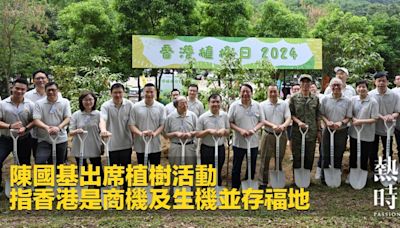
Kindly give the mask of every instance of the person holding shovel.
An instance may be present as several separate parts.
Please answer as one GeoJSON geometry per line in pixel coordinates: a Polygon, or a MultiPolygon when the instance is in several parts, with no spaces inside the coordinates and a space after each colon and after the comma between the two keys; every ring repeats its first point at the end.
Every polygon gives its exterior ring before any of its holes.
{"type": "Polygon", "coordinates": [[[100,131],[100,135],[103,137],[108,137],[111,132],[112,136],[109,141],[109,154],[110,164],[114,166],[114,164],[126,167],[131,163],[132,146],[133,142],[132,135],[129,125],[133,125],[133,115],[131,114],[133,107],[133,103],[130,101],[124,98],[125,88],[121,83],[116,83],[112,85],[110,90],[112,99],[105,102],[101,105],[100,114],[101,112],[99,125],[100,131]]]}
{"type": "Polygon", "coordinates": [[[35,162],[37,164],[52,164],[52,142],[50,137],[56,138],[56,164],[58,165],[65,162],[67,151],[68,138],[66,128],[70,121],[71,115],[70,101],[59,96],[59,91],[57,83],[53,82],[50,82],[45,85],[45,89],[47,97],[36,102],[33,117],[35,126],[38,127],[37,135],[38,139],[38,144],[35,162]]]}
{"type": "Polygon", "coordinates": [[[232,178],[232,188],[239,190],[241,183],[241,168],[244,157],[247,153],[248,143],[250,143],[251,159],[248,156],[247,159],[250,159],[251,173],[246,172],[246,179],[254,179],[256,167],[256,163],[258,151],[259,137],[256,133],[264,124],[264,115],[258,102],[252,99],[253,91],[253,87],[249,84],[244,83],[240,87],[240,99],[232,103],[228,112],[230,127],[234,130],[233,141],[233,149],[234,153],[233,157],[232,178]]]}
{"type": "Polygon", "coordinates": [[[260,177],[260,189],[266,189],[268,183],[269,169],[269,165],[271,157],[275,158],[276,148],[276,141],[274,133],[279,134],[283,133],[280,138],[279,145],[280,143],[279,160],[279,167],[283,168],[282,167],[282,161],[286,150],[287,138],[285,133],[287,128],[290,123],[291,119],[290,111],[288,103],[280,99],[278,99],[279,93],[278,87],[275,85],[269,85],[267,91],[268,99],[260,104],[263,114],[265,118],[264,123],[264,130],[261,137],[264,138],[260,141],[265,145],[260,145],[261,153],[261,162],[260,173],[262,174],[260,177]]]}
{"type": "MultiPolygon", "coordinates": [[[[394,124],[399,115],[400,109],[400,101],[398,95],[387,87],[389,81],[388,81],[386,72],[379,72],[374,75],[376,89],[370,91],[369,94],[372,97],[378,102],[379,110],[379,118],[376,123],[374,144],[373,150],[369,157],[370,169],[374,171],[377,168],[379,144],[379,140],[381,140],[383,145],[383,159],[386,159],[387,137],[388,133],[385,125],[385,121],[389,125],[394,124]]],[[[389,132],[390,137],[389,148],[389,156],[392,156],[393,153],[392,148],[393,139],[392,138],[393,132],[389,132]]]]}
{"type": "Polygon", "coordinates": [[[230,130],[229,120],[227,113],[221,110],[222,97],[218,94],[213,94],[208,97],[209,106],[209,110],[200,116],[197,123],[197,133],[195,137],[202,138],[202,142],[200,150],[201,164],[210,164],[214,166],[215,162],[215,144],[214,140],[218,140],[218,186],[222,186],[222,179],[221,174],[223,165],[225,161],[225,149],[224,145],[225,137],[229,136],[230,130]]]}
{"type": "MultiPolygon", "coordinates": [[[[81,134],[85,131],[87,131],[87,136],[84,145],[83,166],[87,167],[86,159],[89,158],[90,162],[95,168],[99,166],[101,179],[103,179],[103,172],[101,160],[101,139],[99,134],[100,112],[96,110],[97,98],[95,94],[91,92],[83,92],[79,98],[79,110],[73,113],[71,118],[70,127],[70,136],[76,136],[77,134],[81,134]]],[[[80,160],[80,142],[78,138],[74,137],[72,141],[72,153],[75,157],[77,164],[79,164],[80,160]]]]}
{"type": "Polygon", "coordinates": [[[196,126],[197,118],[196,114],[188,110],[188,102],[185,96],[178,96],[174,101],[174,105],[176,108],[176,112],[171,113],[166,119],[165,124],[164,133],[167,138],[170,139],[170,143],[169,154],[168,158],[171,165],[178,165],[182,164],[182,147],[184,147],[184,155],[185,165],[196,165],[196,157],[194,139],[196,132],[196,126]]]}
{"type": "Polygon", "coordinates": [[[148,157],[150,164],[159,165],[161,157],[161,142],[160,135],[164,128],[164,123],[166,118],[165,109],[164,105],[155,100],[156,92],[155,85],[151,83],[147,83],[144,87],[144,100],[134,104],[132,114],[133,123],[130,127],[132,132],[136,135],[134,138],[134,148],[136,152],[137,158],[139,164],[148,165],[144,163],[145,141],[144,143],[143,137],[150,137],[151,141],[149,145],[149,153],[148,157]]]}
{"type": "Polygon", "coordinates": [[[24,79],[16,79],[13,83],[12,90],[12,95],[0,102],[0,131],[1,135],[0,138],[0,192],[2,192],[2,188],[1,184],[2,178],[1,173],[2,166],[4,161],[13,149],[13,140],[10,134],[11,129],[18,131],[19,139],[18,137],[17,148],[18,158],[21,165],[23,164],[30,165],[31,137],[29,131],[33,126],[32,122],[33,118],[34,103],[28,99],[24,98],[24,95],[28,88],[28,82],[24,79]]]}
{"type": "Polygon", "coordinates": [[[299,93],[294,94],[290,100],[289,105],[291,116],[293,121],[292,140],[293,165],[293,169],[299,169],[302,167],[301,160],[301,152],[302,136],[299,127],[304,131],[308,129],[305,140],[305,146],[304,169],[312,170],[314,159],[317,136],[320,139],[320,105],[318,97],[311,93],[310,88],[312,77],[306,74],[304,74],[299,77],[299,81],[301,89],[299,93]]]}
{"type": "Polygon", "coordinates": [[[379,117],[379,107],[377,101],[368,94],[368,82],[365,80],[361,80],[356,83],[356,90],[359,96],[355,96],[351,98],[352,108],[352,124],[349,129],[350,143],[350,168],[360,168],[360,167],[357,167],[357,133],[356,128],[361,128],[362,126],[362,131],[360,137],[361,142],[361,169],[367,171],[368,171],[368,158],[369,154],[373,153],[375,136],[375,123],[379,117]]]}
{"type": "MultiPolygon", "coordinates": [[[[342,80],[337,78],[333,78],[330,83],[330,87],[332,91],[332,94],[326,95],[322,100],[320,110],[322,119],[324,122],[326,127],[330,129],[335,131],[334,136],[334,142],[331,142],[330,137],[330,132],[326,128],[323,137],[323,152],[324,150],[323,161],[324,161],[323,168],[328,168],[329,166],[333,166],[337,169],[342,169],[342,164],[343,154],[346,148],[347,136],[347,125],[350,120],[352,116],[352,108],[350,99],[346,97],[342,93],[343,84],[342,80]],[[330,154],[329,152],[331,143],[334,143],[334,164],[330,164],[330,154]]],[[[324,182],[324,177],[322,173],[321,181],[324,182]]]]}

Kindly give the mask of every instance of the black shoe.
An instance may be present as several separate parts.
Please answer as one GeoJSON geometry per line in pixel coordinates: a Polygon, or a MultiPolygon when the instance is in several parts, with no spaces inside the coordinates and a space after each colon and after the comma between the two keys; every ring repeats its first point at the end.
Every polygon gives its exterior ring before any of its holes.
{"type": "Polygon", "coordinates": [[[261,190],[265,190],[267,187],[268,186],[263,184],[258,186],[260,187],[257,189],[261,190]]]}

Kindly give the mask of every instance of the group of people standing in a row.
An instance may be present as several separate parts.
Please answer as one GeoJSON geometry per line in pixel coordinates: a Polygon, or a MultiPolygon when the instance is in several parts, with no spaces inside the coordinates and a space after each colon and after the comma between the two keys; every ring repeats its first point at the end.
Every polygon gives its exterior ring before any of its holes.
{"type": "MultiPolygon", "coordinates": [[[[334,167],[341,169],[343,154],[345,150],[348,136],[350,136],[350,167],[356,167],[356,133],[354,127],[364,125],[361,137],[361,168],[368,171],[368,160],[371,171],[375,170],[378,153],[379,140],[385,143],[387,134],[384,122],[395,122],[400,112],[400,76],[396,76],[395,83],[399,87],[390,91],[386,73],[382,72],[375,74],[375,89],[369,91],[369,82],[362,80],[356,83],[356,90],[346,83],[349,72],[345,67],[335,67],[336,77],[332,79],[324,95],[318,94],[311,89],[314,85],[311,75],[301,75],[299,79],[298,92],[292,94],[288,101],[284,101],[279,98],[279,88],[275,85],[269,85],[267,91],[268,99],[260,103],[252,99],[253,87],[249,84],[241,84],[239,98],[230,105],[228,112],[221,110],[223,98],[218,94],[212,94],[208,99],[208,111],[205,112],[204,105],[197,99],[198,87],[193,84],[188,87],[188,97],[180,96],[180,91],[175,89],[171,91],[172,102],[165,106],[155,100],[157,87],[150,83],[146,84],[143,89],[144,99],[135,104],[124,98],[125,87],[119,83],[112,84],[110,91],[112,98],[101,105],[100,111],[96,110],[97,96],[91,92],[82,93],[79,98],[79,110],[72,114],[69,101],[61,96],[58,86],[55,82],[50,82],[47,74],[43,71],[38,71],[33,74],[34,89],[28,92],[28,82],[24,79],[14,80],[12,87],[12,95],[0,102],[0,162],[1,166],[13,147],[10,129],[15,129],[20,136],[18,140],[18,155],[20,163],[29,165],[32,151],[36,164],[52,164],[51,155],[52,142],[50,137],[56,136],[57,165],[66,162],[68,141],[67,126],[71,137],[87,131],[84,159],[88,158],[94,166],[101,166],[101,137],[110,137],[108,146],[110,163],[127,167],[131,162],[133,145],[139,164],[144,164],[144,156],[146,145],[144,138],[150,138],[148,145],[148,159],[150,164],[159,165],[161,157],[161,134],[169,140],[168,160],[171,165],[184,163],[195,165],[197,160],[196,147],[200,146],[200,160],[202,164],[215,164],[214,152],[216,139],[218,148],[218,185],[222,184],[221,172],[225,159],[224,139],[233,131],[233,149],[232,188],[240,188],[241,167],[249,146],[251,153],[251,178],[254,179],[258,152],[261,151],[260,184],[261,188],[267,188],[270,159],[275,158],[276,134],[284,133],[280,138],[279,166],[281,170],[288,137],[291,141],[294,169],[301,167],[301,150],[302,136],[300,129],[307,130],[305,145],[304,169],[312,170],[317,139],[323,142],[322,146],[325,151],[329,151],[330,144],[328,128],[336,131],[334,138],[334,167]],[[186,152],[182,158],[182,146],[186,152]]],[[[78,163],[80,143],[75,136],[72,143],[72,152],[78,163]]],[[[324,164],[318,163],[317,178],[319,178],[321,167],[327,168],[330,164],[329,153],[324,153],[324,164]]],[[[400,125],[397,123],[395,133],[398,144],[400,139],[400,125]]]]}

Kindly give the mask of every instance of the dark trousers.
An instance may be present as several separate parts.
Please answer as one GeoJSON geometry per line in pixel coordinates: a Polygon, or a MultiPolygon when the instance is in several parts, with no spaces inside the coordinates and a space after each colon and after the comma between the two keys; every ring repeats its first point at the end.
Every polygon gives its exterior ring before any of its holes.
{"type": "MultiPolygon", "coordinates": [[[[370,169],[375,172],[375,168],[377,164],[378,160],[379,141],[380,140],[381,140],[383,147],[383,160],[386,159],[386,143],[387,137],[385,136],[375,135],[375,140],[373,145],[373,149],[371,152],[369,157],[370,169]]],[[[391,157],[393,153],[392,149],[393,137],[390,137],[390,143],[389,154],[391,157]]]]}
{"type": "MultiPolygon", "coordinates": [[[[161,154],[161,152],[158,152],[154,153],[149,153],[148,156],[148,162],[152,165],[156,165],[156,166],[160,164],[161,154]]],[[[137,160],[138,160],[138,164],[140,164],[144,165],[144,153],[140,153],[136,152],[137,160]]]]}
{"type": "MultiPolygon", "coordinates": [[[[334,135],[333,146],[334,144],[334,168],[341,169],[342,165],[343,154],[346,148],[347,138],[347,128],[337,130],[334,135]]],[[[324,129],[322,149],[323,149],[323,158],[324,168],[328,168],[331,164],[330,151],[330,144],[331,146],[330,138],[330,134],[328,130],[324,129]]],[[[321,160],[321,155],[320,158],[321,160]]]]}
{"type": "MultiPolygon", "coordinates": [[[[52,144],[43,141],[38,143],[38,144],[35,161],[36,164],[53,164],[52,149],[52,144]]],[[[59,165],[64,163],[67,151],[67,142],[63,142],[63,143],[56,144],[56,164],[59,165]]]]}
{"type": "MultiPolygon", "coordinates": [[[[209,165],[210,163],[214,168],[215,164],[215,147],[211,147],[204,144],[202,144],[200,150],[201,164],[205,164],[209,165]]],[[[218,185],[221,186],[222,184],[222,175],[221,177],[222,170],[225,160],[225,149],[224,145],[220,145],[222,146],[218,146],[218,185]]]]}
{"type": "MultiPolygon", "coordinates": [[[[234,188],[239,189],[241,184],[240,175],[241,177],[241,168],[243,160],[246,155],[247,158],[247,149],[240,148],[233,146],[233,150],[234,154],[233,158],[232,177],[232,188],[234,188]]],[[[254,176],[256,168],[256,163],[258,151],[258,147],[254,147],[256,148],[251,148],[251,179],[254,179],[254,176]]],[[[249,178],[248,177],[248,169],[246,164],[246,175],[245,179],[249,178]]]]}
{"type": "Polygon", "coordinates": [[[395,137],[397,145],[398,157],[400,157],[399,155],[400,151],[400,130],[396,129],[395,130],[395,137]]]}
{"type": "MultiPolygon", "coordinates": [[[[17,149],[18,157],[20,164],[30,165],[30,153],[31,149],[30,142],[30,134],[18,139],[17,144],[17,149]]],[[[2,177],[2,169],[3,163],[8,156],[13,150],[13,141],[11,137],[4,136],[0,136],[0,183],[1,185],[2,177]]]]}
{"type": "MultiPolygon", "coordinates": [[[[361,169],[366,170],[368,170],[368,159],[369,155],[373,152],[374,144],[374,142],[369,142],[361,141],[361,169]]],[[[359,168],[357,165],[357,139],[350,137],[350,168],[359,168]]]]}
{"type": "Polygon", "coordinates": [[[31,142],[32,154],[34,158],[35,161],[36,157],[36,156],[38,144],[38,139],[36,138],[31,138],[31,142]]]}
{"type": "MultiPolygon", "coordinates": [[[[94,167],[95,170],[97,166],[100,170],[101,183],[102,183],[104,175],[104,174],[101,161],[101,157],[92,157],[94,158],[89,158],[90,162],[94,167]]],[[[75,158],[77,164],[78,170],[78,172],[80,172],[79,165],[80,159],[79,157],[75,157],[75,158]]],[[[87,169],[88,166],[87,159],[83,159],[83,166],[87,169]]]]}
{"type": "MultiPolygon", "coordinates": [[[[131,160],[132,150],[131,148],[127,149],[113,151],[110,151],[109,155],[110,163],[111,166],[115,164],[115,165],[122,166],[126,169],[129,163],[130,164],[131,164],[131,160]]],[[[124,178],[124,181],[123,188],[125,192],[127,189],[127,184],[125,176],[124,178]]]]}

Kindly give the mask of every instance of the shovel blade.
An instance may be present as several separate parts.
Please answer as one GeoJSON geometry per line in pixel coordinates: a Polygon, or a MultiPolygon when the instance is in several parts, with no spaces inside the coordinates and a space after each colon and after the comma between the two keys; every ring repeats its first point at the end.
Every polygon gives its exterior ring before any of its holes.
{"type": "Polygon", "coordinates": [[[349,180],[350,184],[354,189],[358,190],[362,189],[366,185],[368,174],[368,172],[359,168],[352,168],[350,169],[349,180]]]}
{"type": "Polygon", "coordinates": [[[7,198],[10,198],[11,187],[10,184],[10,178],[8,178],[6,179],[5,188],[5,194],[7,198]]]}
{"type": "Polygon", "coordinates": [[[389,185],[393,185],[396,184],[396,181],[392,180],[391,181],[385,180],[381,180],[381,184],[385,187],[389,187],[389,185]]]}
{"type": "Polygon", "coordinates": [[[250,179],[248,179],[246,180],[241,182],[241,184],[242,190],[246,190],[251,188],[252,189],[258,189],[258,182],[254,180],[250,179]]]}
{"type": "Polygon", "coordinates": [[[147,205],[150,205],[152,201],[152,196],[151,187],[149,186],[146,187],[147,201],[147,205]]]}
{"type": "Polygon", "coordinates": [[[219,206],[221,206],[222,205],[220,199],[220,192],[225,188],[222,186],[217,186],[215,187],[216,193],[216,197],[217,201],[216,205],[219,206]]]}
{"type": "Polygon", "coordinates": [[[341,171],[342,170],[331,167],[332,168],[326,168],[324,169],[325,181],[328,186],[332,188],[336,188],[340,186],[341,184],[341,171]]]}
{"type": "Polygon", "coordinates": [[[274,170],[270,171],[270,179],[271,187],[274,188],[281,188],[285,187],[285,175],[283,171],[279,171],[274,170]]]}
{"type": "Polygon", "coordinates": [[[311,175],[310,170],[302,168],[298,168],[300,169],[294,169],[294,173],[295,181],[296,186],[300,188],[305,188],[309,187],[310,183],[310,177],[311,175]]]}

